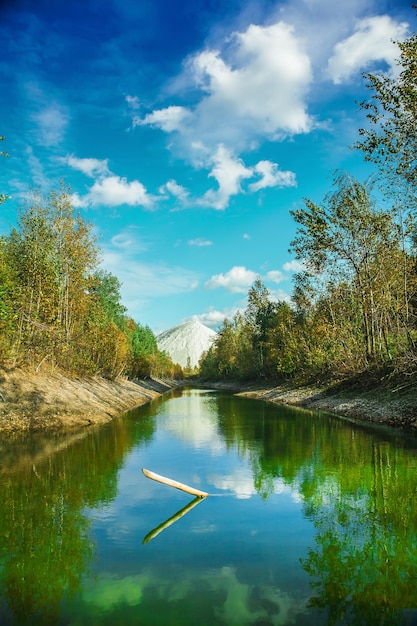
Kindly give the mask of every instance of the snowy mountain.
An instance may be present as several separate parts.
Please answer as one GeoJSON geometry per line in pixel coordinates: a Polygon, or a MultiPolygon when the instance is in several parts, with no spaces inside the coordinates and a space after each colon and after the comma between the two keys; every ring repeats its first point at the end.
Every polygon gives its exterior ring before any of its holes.
{"type": "Polygon", "coordinates": [[[184,368],[197,366],[202,354],[208,350],[217,335],[216,332],[196,320],[193,320],[168,329],[156,337],[158,348],[170,355],[173,362],[179,364],[184,368]]]}

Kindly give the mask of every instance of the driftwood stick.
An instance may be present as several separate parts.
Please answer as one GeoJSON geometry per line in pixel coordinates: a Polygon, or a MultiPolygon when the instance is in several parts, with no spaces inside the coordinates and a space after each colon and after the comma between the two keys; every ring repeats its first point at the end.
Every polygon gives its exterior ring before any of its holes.
{"type": "Polygon", "coordinates": [[[145,544],[155,538],[158,534],[171,525],[177,521],[189,512],[193,508],[203,500],[201,497],[197,497],[189,503],[175,514],[152,530],[145,536],[142,543],[145,544]]]}
{"type": "Polygon", "coordinates": [[[161,483],[168,485],[196,496],[200,498],[204,498],[208,496],[208,493],[194,488],[174,480],[165,477],[157,474],[146,469],[142,469],[143,474],[148,478],[161,483]]]}

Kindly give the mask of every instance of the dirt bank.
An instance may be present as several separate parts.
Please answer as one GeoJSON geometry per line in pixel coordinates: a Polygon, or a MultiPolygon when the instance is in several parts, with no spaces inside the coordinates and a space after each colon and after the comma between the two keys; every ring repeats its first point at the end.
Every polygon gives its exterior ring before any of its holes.
{"type": "MultiPolygon", "coordinates": [[[[58,430],[104,423],[126,411],[158,397],[175,385],[156,380],[129,381],[125,380],[110,381],[100,378],[72,378],[59,374],[38,373],[26,370],[15,369],[11,370],[0,370],[0,431],[45,430],[58,430]]],[[[199,381],[187,381],[196,385],[232,391],[236,394],[272,402],[306,407],[315,410],[327,411],[350,418],[417,429],[417,389],[413,386],[398,385],[390,389],[354,390],[325,387],[296,387],[288,385],[273,386],[254,383],[227,382],[203,383],[199,381]]]]}
{"type": "Polygon", "coordinates": [[[0,431],[10,431],[60,429],[104,423],[128,410],[152,400],[171,388],[169,384],[155,380],[131,381],[123,380],[111,381],[101,378],[72,378],[59,374],[38,373],[28,370],[14,369],[12,370],[0,370],[0,431]]]}
{"type": "Polygon", "coordinates": [[[345,389],[341,390],[336,387],[295,387],[290,385],[272,386],[262,385],[258,383],[250,383],[244,384],[231,382],[229,383],[206,383],[202,385],[233,391],[238,395],[255,398],[272,402],[305,407],[314,410],[326,411],[354,419],[395,426],[417,429],[417,389],[413,386],[398,385],[391,388],[376,388],[365,390],[345,389]]]}

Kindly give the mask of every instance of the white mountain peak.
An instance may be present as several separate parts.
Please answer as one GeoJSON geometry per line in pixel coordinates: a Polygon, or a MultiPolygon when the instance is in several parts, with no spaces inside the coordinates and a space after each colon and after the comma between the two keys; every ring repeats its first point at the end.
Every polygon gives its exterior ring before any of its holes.
{"type": "Polygon", "coordinates": [[[174,363],[177,363],[184,368],[189,367],[193,368],[198,365],[200,359],[203,353],[209,349],[217,333],[197,320],[195,319],[188,322],[182,323],[163,332],[156,337],[158,346],[161,351],[165,351],[171,358],[174,363]]]}

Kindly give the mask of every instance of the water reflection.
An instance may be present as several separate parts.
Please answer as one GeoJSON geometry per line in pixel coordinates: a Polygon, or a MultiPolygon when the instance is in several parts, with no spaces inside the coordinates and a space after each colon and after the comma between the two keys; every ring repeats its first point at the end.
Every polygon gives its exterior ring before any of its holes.
{"type": "Polygon", "coordinates": [[[62,600],[72,597],[78,592],[81,580],[88,568],[95,548],[89,532],[90,523],[83,510],[87,506],[103,506],[113,500],[117,492],[117,475],[126,452],[140,440],[149,440],[154,426],[145,420],[140,431],[130,428],[127,421],[119,419],[101,429],[66,435],[25,435],[2,440],[2,464],[0,470],[0,500],[1,504],[0,527],[0,624],[58,624],[62,600]],[[15,459],[14,466],[11,462],[12,453],[15,459]]]}
{"type": "Polygon", "coordinates": [[[190,511],[205,499],[198,496],[193,499],[193,500],[183,507],[173,515],[153,529],[144,537],[143,542],[145,544],[152,540],[164,530],[180,519],[190,511]]]}
{"type": "Polygon", "coordinates": [[[206,391],[189,389],[175,392],[101,428],[67,436],[43,435],[1,441],[0,492],[0,624],[82,624],[223,625],[399,625],[416,623],[414,610],[417,606],[417,446],[413,438],[352,424],[325,414],[318,414],[206,391]],[[212,493],[200,508],[183,493],[142,478],[140,468],[145,466],[212,493]]]}

